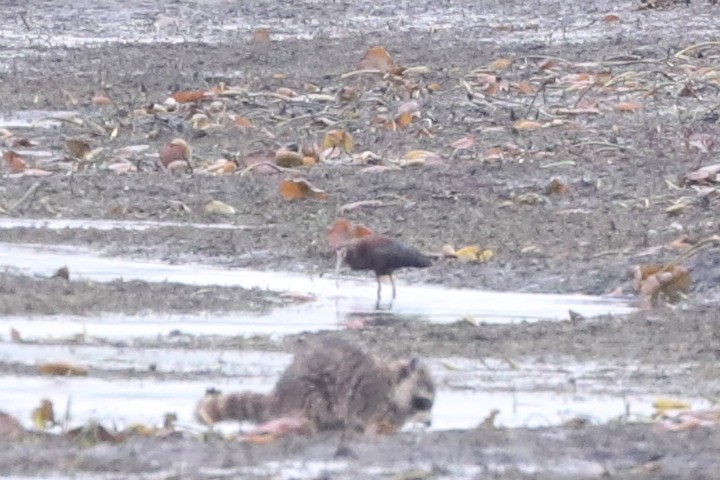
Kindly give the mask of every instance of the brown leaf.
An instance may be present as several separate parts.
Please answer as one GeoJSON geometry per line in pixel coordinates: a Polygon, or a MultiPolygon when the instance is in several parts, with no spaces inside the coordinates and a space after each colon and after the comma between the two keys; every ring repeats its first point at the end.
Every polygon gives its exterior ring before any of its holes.
{"type": "Polygon", "coordinates": [[[307,198],[318,200],[325,200],[328,198],[328,194],[324,191],[315,187],[306,180],[304,179],[286,179],[281,182],[279,187],[280,193],[285,200],[293,200],[307,198]]]}
{"type": "Polygon", "coordinates": [[[253,31],[252,43],[257,44],[265,44],[270,42],[270,28],[261,28],[253,31]]]}
{"type": "Polygon", "coordinates": [[[65,143],[67,151],[72,158],[79,160],[84,160],[91,151],[91,147],[88,142],[80,139],[68,139],[65,143]]]}
{"type": "Polygon", "coordinates": [[[234,126],[238,127],[242,129],[247,129],[254,128],[254,126],[251,121],[251,120],[243,116],[232,115],[228,118],[230,118],[234,126]]]}
{"type": "Polygon", "coordinates": [[[545,190],[546,194],[551,195],[558,195],[563,194],[567,192],[567,186],[557,179],[553,179],[548,185],[545,190]]]}
{"type": "Polygon", "coordinates": [[[352,137],[346,130],[339,129],[328,131],[325,136],[321,145],[321,149],[324,150],[332,148],[342,148],[346,153],[350,153],[352,151],[354,144],[352,137]]]}
{"type": "Polygon", "coordinates": [[[68,376],[84,376],[88,375],[89,371],[86,367],[79,366],[64,362],[47,362],[39,365],[38,368],[39,373],[43,375],[68,376]]]}
{"type": "Polygon", "coordinates": [[[24,172],[27,167],[26,163],[21,156],[12,150],[7,150],[3,155],[4,162],[6,167],[11,171],[15,173],[19,173],[24,172]]]}
{"type": "Polygon", "coordinates": [[[187,103],[196,102],[208,96],[213,96],[203,91],[182,91],[174,93],[170,97],[179,103],[187,103]]]}
{"type": "Polygon", "coordinates": [[[359,63],[359,68],[364,69],[379,70],[396,75],[401,74],[403,69],[395,64],[389,54],[383,46],[374,46],[368,48],[359,63]]]}
{"type": "Polygon", "coordinates": [[[184,162],[188,166],[191,150],[187,142],[180,138],[175,138],[169,143],[162,146],[159,152],[159,161],[165,168],[169,168],[171,163],[178,161],[184,162]]]}
{"type": "Polygon", "coordinates": [[[530,95],[534,94],[536,90],[533,86],[533,85],[526,81],[522,81],[517,84],[517,89],[520,94],[526,95],[530,95]]]}
{"type": "Polygon", "coordinates": [[[620,18],[617,14],[611,13],[607,14],[602,17],[602,21],[608,23],[612,22],[616,22],[620,20],[620,18]]]}
{"type": "Polygon", "coordinates": [[[503,70],[509,67],[512,63],[511,59],[505,58],[499,58],[490,63],[490,67],[494,70],[499,71],[503,70]]]}
{"type": "Polygon", "coordinates": [[[642,108],[640,104],[628,102],[622,102],[615,105],[615,110],[621,112],[634,112],[639,110],[642,108]]]}
{"type": "Polygon", "coordinates": [[[297,167],[303,165],[303,155],[297,151],[290,150],[289,148],[283,147],[276,151],[274,160],[277,165],[287,168],[297,167]]]}
{"type": "Polygon", "coordinates": [[[682,297],[682,294],[688,292],[691,284],[691,280],[689,272],[686,268],[679,265],[669,267],[662,265],[640,265],[635,267],[634,286],[640,293],[643,307],[648,308],[657,303],[661,296],[665,298],[672,303],[679,301],[682,297]]]}
{"type": "Polygon", "coordinates": [[[414,116],[411,112],[403,112],[396,116],[393,122],[386,124],[386,128],[393,130],[402,129],[406,127],[412,123],[414,116]]]}

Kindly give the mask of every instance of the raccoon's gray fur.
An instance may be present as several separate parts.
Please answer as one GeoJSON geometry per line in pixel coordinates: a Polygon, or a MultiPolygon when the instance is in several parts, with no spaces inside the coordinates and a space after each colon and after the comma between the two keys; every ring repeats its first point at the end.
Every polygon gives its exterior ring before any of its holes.
{"type": "Polygon", "coordinates": [[[384,362],[340,339],[327,339],[318,341],[304,342],[296,351],[293,361],[280,378],[272,392],[266,395],[248,392],[223,394],[210,390],[197,404],[196,417],[201,422],[207,424],[228,420],[263,422],[282,417],[294,417],[308,420],[313,430],[339,429],[348,428],[367,432],[390,433],[399,429],[410,418],[429,421],[429,415],[434,401],[435,385],[427,369],[417,360],[384,362]]]}

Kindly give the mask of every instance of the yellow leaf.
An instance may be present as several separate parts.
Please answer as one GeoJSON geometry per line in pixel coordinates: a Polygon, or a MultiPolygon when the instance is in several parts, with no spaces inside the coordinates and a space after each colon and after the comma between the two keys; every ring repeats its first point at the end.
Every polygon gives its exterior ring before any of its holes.
{"type": "Polygon", "coordinates": [[[43,430],[55,424],[53,404],[49,399],[42,399],[40,406],[34,409],[31,414],[33,423],[36,428],[40,430],[43,430]]]}
{"type": "Polygon", "coordinates": [[[481,262],[487,262],[493,258],[494,254],[493,250],[489,249],[483,249],[478,255],[478,260],[481,262]]]}
{"type": "Polygon", "coordinates": [[[347,131],[339,129],[328,131],[323,140],[321,147],[322,150],[333,148],[342,148],[346,153],[350,153],[354,147],[354,143],[352,137],[347,131]]]}
{"type": "Polygon", "coordinates": [[[227,215],[232,215],[236,213],[236,209],[230,205],[220,201],[216,200],[212,200],[205,205],[205,211],[210,214],[227,215]]]}
{"type": "Polygon", "coordinates": [[[684,409],[689,409],[691,405],[689,402],[683,401],[678,399],[665,397],[660,397],[655,399],[653,403],[653,407],[659,410],[684,409]]]}
{"type": "Polygon", "coordinates": [[[451,371],[462,371],[462,369],[451,363],[447,361],[441,361],[441,363],[446,370],[451,371]]]}
{"type": "Polygon", "coordinates": [[[478,245],[472,245],[461,248],[455,252],[455,257],[463,261],[477,261],[479,253],[480,253],[480,249],[478,245]]]}

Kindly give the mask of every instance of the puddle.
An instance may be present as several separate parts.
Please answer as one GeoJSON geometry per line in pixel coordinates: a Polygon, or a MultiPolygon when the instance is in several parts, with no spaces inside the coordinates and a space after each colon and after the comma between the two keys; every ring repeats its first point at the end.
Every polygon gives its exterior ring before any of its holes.
{"type": "MultiPolygon", "coordinates": [[[[0,267],[13,268],[24,274],[52,275],[59,266],[67,265],[74,278],[106,282],[119,279],[153,282],[172,282],[196,285],[230,286],[310,293],[317,296],[316,302],[274,310],[268,317],[283,316],[291,323],[298,321],[308,322],[313,330],[344,322],[346,317],[358,316],[369,317],[380,314],[387,314],[387,309],[379,312],[374,309],[376,292],[374,276],[333,278],[285,272],[260,271],[243,269],[232,270],[199,264],[174,265],[158,262],[105,257],[81,248],[34,245],[0,244],[0,267]]],[[[398,282],[398,297],[392,306],[393,315],[407,315],[438,323],[450,323],[458,321],[465,316],[470,316],[479,321],[498,323],[562,319],[568,319],[568,309],[589,317],[605,314],[625,314],[634,311],[623,299],[579,295],[561,295],[494,292],[423,285],[404,285],[398,282]]],[[[213,327],[211,317],[206,325],[211,334],[213,327]]],[[[386,285],[383,293],[388,294],[390,289],[386,285]]]]}
{"type": "MultiPolygon", "coordinates": [[[[30,345],[2,343],[1,362],[32,366],[49,361],[65,361],[102,370],[134,369],[139,372],[149,372],[152,365],[166,380],[153,378],[115,378],[108,380],[91,376],[74,378],[18,377],[7,375],[0,378],[0,403],[5,410],[23,420],[28,419],[29,411],[44,396],[52,400],[57,411],[64,411],[66,403],[71,397],[71,412],[76,423],[91,419],[121,426],[137,422],[152,424],[159,422],[166,412],[176,412],[180,424],[194,428],[201,428],[192,417],[194,405],[208,386],[213,386],[223,391],[243,390],[268,392],[291,360],[290,354],[272,352],[103,347],[82,345],[64,346],[30,345]]],[[[431,430],[467,429],[477,426],[496,408],[499,412],[495,425],[508,428],[553,426],[578,417],[587,418],[591,423],[602,424],[615,419],[647,420],[652,413],[652,402],[656,397],[647,387],[630,381],[632,374],[645,366],[554,363],[521,363],[511,368],[498,359],[475,360],[458,358],[442,359],[425,359],[438,385],[431,430]]],[[[693,408],[705,408],[710,406],[706,400],[693,399],[693,408]]],[[[233,430],[237,427],[231,422],[220,428],[233,430]]]]}
{"type": "Polygon", "coordinates": [[[189,314],[165,314],[154,312],[132,315],[105,313],[90,316],[68,315],[28,316],[0,316],[0,337],[11,328],[15,328],[25,340],[39,340],[64,339],[79,335],[92,339],[94,338],[115,341],[137,338],[155,338],[159,336],[167,336],[174,332],[195,336],[206,335],[239,336],[265,335],[274,338],[310,331],[325,330],[335,330],[344,327],[344,323],[328,316],[318,319],[313,305],[303,305],[286,308],[279,308],[269,315],[256,314],[244,312],[236,312],[189,314]]]}
{"type": "Polygon", "coordinates": [[[110,231],[110,230],[145,231],[153,229],[168,228],[235,230],[250,230],[267,228],[263,226],[254,226],[223,223],[195,223],[147,221],[105,220],[83,219],[38,219],[16,218],[0,218],[0,230],[7,229],[24,228],[58,230],[64,229],[110,231]]]}
{"type": "Polygon", "coordinates": [[[79,112],[73,111],[56,111],[34,110],[26,110],[3,114],[0,114],[0,128],[52,128],[59,127],[63,121],[77,116],[79,112]]]}

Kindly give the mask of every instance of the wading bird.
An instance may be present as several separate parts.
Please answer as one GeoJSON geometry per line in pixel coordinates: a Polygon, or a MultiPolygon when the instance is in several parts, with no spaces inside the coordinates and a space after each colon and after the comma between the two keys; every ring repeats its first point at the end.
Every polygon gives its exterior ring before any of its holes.
{"type": "Polygon", "coordinates": [[[326,237],[329,244],[337,250],[338,256],[336,267],[336,273],[343,261],[353,270],[371,270],[375,273],[378,286],[376,308],[379,308],[381,296],[380,276],[388,276],[392,286],[392,300],[396,298],[396,289],[393,276],[395,270],[408,267],[423,268],[430,266],[430,259],[414,248],[403,244],[391,238],[375,234],[368,228],[360,224],[354,224],[341,217],[328,230],[326,237]]]}

